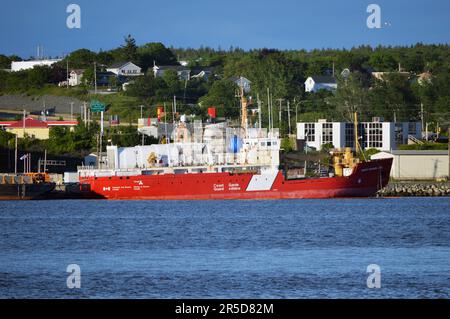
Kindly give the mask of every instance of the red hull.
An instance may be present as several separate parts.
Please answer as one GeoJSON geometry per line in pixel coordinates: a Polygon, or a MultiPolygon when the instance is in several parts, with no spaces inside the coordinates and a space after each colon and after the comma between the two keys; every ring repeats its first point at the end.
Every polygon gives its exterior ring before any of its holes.
{"type": "Polygon", "coordinates": [[[286,180],[280,170],[267,190],[249,190],[249,185],[256,174],[250,173],[242,173],[238,174],[224,173],[180,174],[121,176],[80,178],[81,189],[87,196],[121,200],[230,200],[283,199],[357,197],[371,197],[388,184],[392,162],[392,158],[361,163],[357,165],[352,175],[345,177],[317,178],[294,180],[286,180]]]}

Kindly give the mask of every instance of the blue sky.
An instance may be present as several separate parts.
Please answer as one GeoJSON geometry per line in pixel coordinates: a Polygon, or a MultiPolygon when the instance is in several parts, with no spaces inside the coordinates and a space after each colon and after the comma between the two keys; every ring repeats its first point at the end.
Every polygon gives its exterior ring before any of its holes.
{"type": "Polygon", "coordinates": [[[17,54],[25,58],[35,55],[38,43],[44,45],[45,55],[59,56],[80,48],[87,48],[95,51],[114,48],[122,44],[124,35],[131,34],[140,45],[149,42],[161,42],[168,46],[191,47],[207,46],[227,49],[231,46],[240,47],[245,49],[266,47],[284,49],[347,48],[364,44],[375,45],[410,45],[418,42],[429,43],[450,43],[450,0],[349,0],[343,1],[327,0],[184,0],[155,1],[151,0],[15,0],[3,2],[0,14],[0,54],[17,54]],[[368,14],[365,9],[372,3],[380,4],[382,11],[382,22],[389,24],[381,29],[369,29],[366,25],[368,14]],[[81,29],[68,29],[66,25],[66,8],[71,2],[81,6],[81,29]]]}

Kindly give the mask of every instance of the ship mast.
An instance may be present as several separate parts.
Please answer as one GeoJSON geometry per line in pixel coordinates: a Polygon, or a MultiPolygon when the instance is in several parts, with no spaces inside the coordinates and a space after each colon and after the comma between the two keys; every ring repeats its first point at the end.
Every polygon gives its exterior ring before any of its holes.
{"type": "Polygon", "coordinates": [[[354,114],[354,129],[355,147],[355,153],[358,154],[359,150],[360,146],[359,148],[358,131],[358,115],[356,111],[354,114]]]}
{"type": "Polygon", "coordinates": [[[360,153],[363,157],[365,161],[366,159],[366,157],[362,147],[361,146],[360,142],[359,144],[358,127],[358,116],[357,112],[354,113],[355,129],[354,128],[355,136],[355,152],[357,156],[360,153]]]}
{"type": "Polygon", "coordinates": [[[247,100],[244,95],[244,89],[243,80],[241,76],[240,90],[241,104],[241,126],[244,130],[244,136],[247,136],[247,127],[248,123],[247,112],[247,100]]]}

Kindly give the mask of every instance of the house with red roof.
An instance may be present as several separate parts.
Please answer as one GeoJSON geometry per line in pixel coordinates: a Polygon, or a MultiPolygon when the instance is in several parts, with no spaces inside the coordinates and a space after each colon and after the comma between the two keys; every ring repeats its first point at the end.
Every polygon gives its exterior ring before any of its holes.
{"type": "Polygon", "coordinates": [[[59,126],[74,128],[78,123],[77,121],[42,121],[35,119],[31,117],[27,117],[25,120],[13,121],[8,121],[0,122],[0,127],[8,132],[16,135],[20,138],[22,138],[26,135],[32,138],[41,139],[48,139],[50,130],[52,127],[59,126]]]}

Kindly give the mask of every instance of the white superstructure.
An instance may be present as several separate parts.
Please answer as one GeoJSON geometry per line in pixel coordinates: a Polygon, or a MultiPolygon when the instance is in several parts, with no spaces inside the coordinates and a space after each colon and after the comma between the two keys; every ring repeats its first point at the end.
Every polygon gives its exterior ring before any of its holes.
{"type": "Polygon", "coordinates": [[[115,146],[107,146],[107,168],[116,170],[125,169],[145,169],[159,167],[184,167],[244,165],[263,167],[278,167],[279,161],[280,140],[278,130],[269,133],[264,129],[249,129],[244,137],[242,129],[229,127],[224,123],[207,125],[200,131],[196,130],[192,134],[182,121],[173,130],[167,143],[122,148],[115,146]]]}

